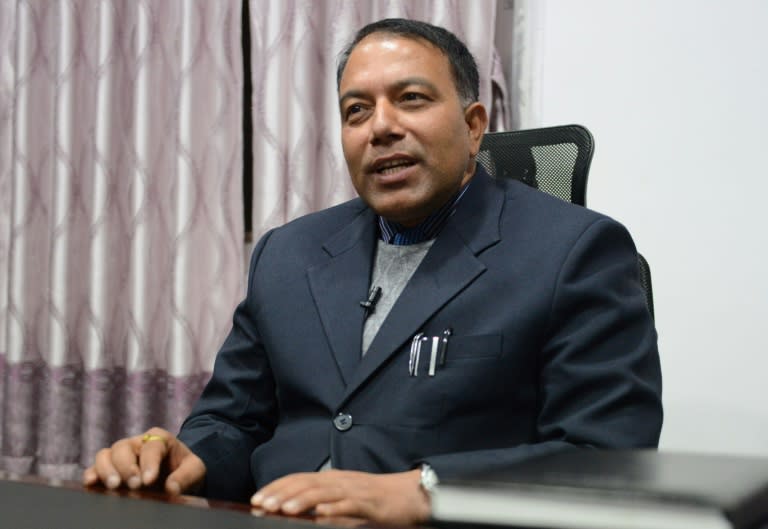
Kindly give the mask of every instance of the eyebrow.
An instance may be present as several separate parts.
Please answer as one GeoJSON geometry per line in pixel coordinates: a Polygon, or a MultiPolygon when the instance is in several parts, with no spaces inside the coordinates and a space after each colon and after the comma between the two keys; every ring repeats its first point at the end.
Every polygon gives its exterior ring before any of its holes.
{"type": "MultiPolygon", "coordinates": [[[[417,77],[410,77],[400,80],[393,84],[392,88],[399,91],[413,85],[424,87],[436,93],[437,89],[436,86],[432,82],[425,78],[416,76],[417,77]]],[[[339,97],[339,107],[342,108],[345,101],[352,98],[363,98],[367,95],[365,91],[353,89],[345,92],[339,97]]]]}

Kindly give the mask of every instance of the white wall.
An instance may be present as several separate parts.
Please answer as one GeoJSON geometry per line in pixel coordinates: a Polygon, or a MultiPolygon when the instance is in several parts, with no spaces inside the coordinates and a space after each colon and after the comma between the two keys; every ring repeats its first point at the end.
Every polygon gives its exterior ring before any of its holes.
{"type": "Polygon", "coordinates": [[[545,0],[537,5],[538,117],[526,126],[577,123],[587,126],[597,139],[588,189],[588,206],[619,219],[631,230],[639,249],[651,263],[664,381],[665,423],[662,435],[662,449],[768,454],[768,270],[768,0],[656,0],[643,2],[624,0],[545,0]]]}

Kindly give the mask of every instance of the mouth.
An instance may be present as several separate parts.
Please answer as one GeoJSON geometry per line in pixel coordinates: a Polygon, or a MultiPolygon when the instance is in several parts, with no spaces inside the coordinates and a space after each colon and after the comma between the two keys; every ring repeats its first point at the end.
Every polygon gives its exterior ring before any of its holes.
{"type": "Polygon", "coordinates": [[[393,157],[382,158],[374,162],[371,167],[371,172],[378,175],[384,176],[388,176],[396,174],[416,164],[415,160],[408,157],[398,156],[391,156],[393,157]]]}

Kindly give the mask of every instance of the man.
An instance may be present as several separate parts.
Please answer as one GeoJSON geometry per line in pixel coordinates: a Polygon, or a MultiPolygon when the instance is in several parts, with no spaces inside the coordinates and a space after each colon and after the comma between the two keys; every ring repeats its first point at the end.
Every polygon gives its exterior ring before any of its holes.
{"type": "Polygon", "coordinates": [[[265,235],[253,253],[247,296],[234,315],[233,328],[217,358],[213,377],[177,438],[159,428],[102,449],[83,481],[136,488],[164,479],[165,490],[232,499],[251,499],[252,504],[271,512],[359,517],[403,524],[428,518],[430,478],[491,469],[539,454],[576,446],[620,448],[656,446],[661,426],[660,375],[655,333],[638,280],[634,245],[624,228],[610,219],[514,182],[492,181],[475,162],[488,116],[478,100],[478,73],[473,59],[463,44],[446,30],[415,21],[385,20],[364,27],[341,57],[338,80],[343,150],[359,199],[298,219],[265,235]],[[159,476],[163,459],[170,474],[159,476]]]}

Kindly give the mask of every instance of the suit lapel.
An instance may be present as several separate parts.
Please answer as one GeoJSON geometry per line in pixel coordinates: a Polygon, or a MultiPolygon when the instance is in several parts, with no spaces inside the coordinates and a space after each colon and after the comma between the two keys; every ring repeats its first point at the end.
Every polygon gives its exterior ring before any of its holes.
{"type": "Polygon", "coordinates": [[[504,194],[482,170],[479,170],[452,218],[447,223],[391,310],[351,379],[347,378],[346,400],[391,356],[419,330],[429,318],[451,299],[485,271],[485,266],[476,255],[499,240],[499,220],[504,201],[504,194]]]}
{"type": "Polygon", "coordinates": [[[331,258],[328,262],[309,268],[307,272],[311,292],[341,375],[346,384],[360,364],[364,310],[360,307],[359,301],[366,299],[373,257],[376,231],[375,224],[375,216],[372,211],[366,208],[355,220],[326,242],[322,247],[331,258]]]}

